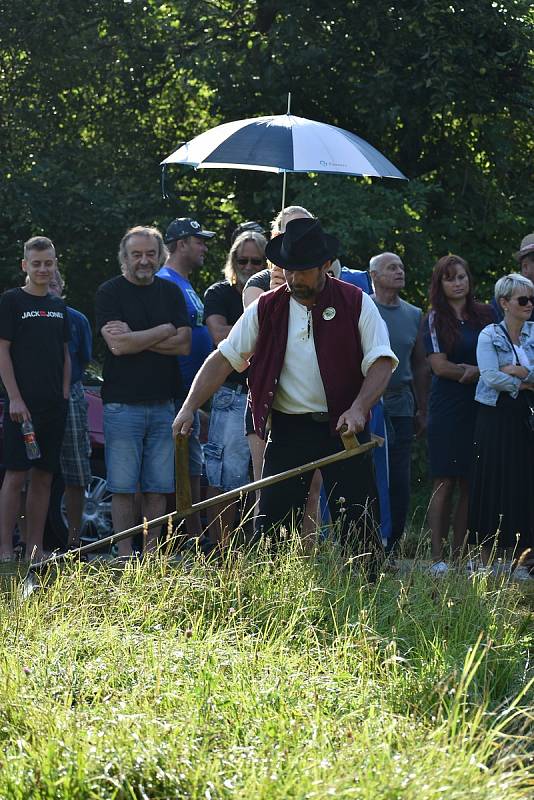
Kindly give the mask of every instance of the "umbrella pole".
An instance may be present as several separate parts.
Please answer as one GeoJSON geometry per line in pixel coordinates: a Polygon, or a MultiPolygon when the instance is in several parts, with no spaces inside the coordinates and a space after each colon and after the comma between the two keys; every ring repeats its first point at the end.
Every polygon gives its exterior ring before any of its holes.
{"type": "MultiPolygon", "coordinates": [[[[281,210],[283,211],[285,207],[286,189],[286,178],[287,174],[285,170],[283,173],[282,203],[281,210]]],[[[287,105],[287,114],[290,115],[291,105],[291,92],[288,92],[287,105]]]]}
{"type": "Polygon", "coordinates": [[[283,174],[283,178],[282,197],[282,203],[281,210],[283,211],[285,207],[286,187],[286,178],[287,174],[284,170],[283,174]]]}

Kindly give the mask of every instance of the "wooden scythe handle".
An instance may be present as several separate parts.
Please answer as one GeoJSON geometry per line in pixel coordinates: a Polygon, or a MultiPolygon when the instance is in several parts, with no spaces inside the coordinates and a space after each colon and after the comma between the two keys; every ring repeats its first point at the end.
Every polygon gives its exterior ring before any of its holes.
{"type": "MultiPolygon", "coordinates": [[[[306,472],[321,468],[329,464],[363,454],[382,444],[384,440],[376,436],[372,436],[370,442],[349,447],[330,455],[288,470],[282,473],[267,477],[192,505],[190,491],[189,480],[180,482],[187,488],[177,496],[181,506],[178,510],[129,529],[115,533],[98,541],[88,544],[64,554],[60,554],[29,566],[30,573],[51,565],[56,565],[67,557],[71,557],[76,553],[80,555],[91,552],[104,546],[111,545],[148,528],[173,520],[182,519],[198,511],[236,499],[248,492],[256,491],[292,477],[296,477],[306,472]]],[[[187,438],[177,436],[176,453],[180,452],[180,462],[177,461],[177,475],[188,475],[188,460],[187,456],[188,446],[187,438]],[[182,438],[186,441],[178,442],[182,438]]]]}
{"type": "Polygon", "coordinates": [[[176,496],[176,508],[179,513],[191,508],[192,504],[191,487],[189,473],[189,441],[187,436],[178,435],[175,439],[175,474],[176,496]]]}

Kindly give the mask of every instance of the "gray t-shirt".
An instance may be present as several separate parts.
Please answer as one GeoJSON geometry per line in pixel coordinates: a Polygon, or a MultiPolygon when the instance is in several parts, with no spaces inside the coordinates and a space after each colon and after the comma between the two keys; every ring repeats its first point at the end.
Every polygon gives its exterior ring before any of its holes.
{"type": "Polygon", "coordinates": [[[411,358],[421,323],[422,315],[421,309],[400,299],[398,305],[384,305],[378,302],[373,294],[373,299],[381,316],[385,322],[388,329],[391,346],[399,361],[399,365],[393,373],[384,396],[384,403],[386,411],[392,416],[414,416],[415,406],[412,388],[413,375],[411,365],[411,358]]]}
{"type": "Polygon", "coordinates": [[[270,280],[271,274],[269,269],[265,269],[251,276],[247,281],[245,285],[244,290],[251,287],[260,288],[264,292],[269,291],[270,287],[270,280]]]}

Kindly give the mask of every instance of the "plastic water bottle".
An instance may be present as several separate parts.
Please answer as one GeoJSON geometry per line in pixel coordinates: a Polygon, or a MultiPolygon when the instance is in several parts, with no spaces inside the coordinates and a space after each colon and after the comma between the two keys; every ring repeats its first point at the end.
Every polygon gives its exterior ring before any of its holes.
{"type": "Polygon", "coordinates": [[[27,459],[32,460],[39,459],[41,456],[41,452],[37,442],[34,428],[31,421],[26,421],[22,423],[22,432],[26,451],[27,459]]]}

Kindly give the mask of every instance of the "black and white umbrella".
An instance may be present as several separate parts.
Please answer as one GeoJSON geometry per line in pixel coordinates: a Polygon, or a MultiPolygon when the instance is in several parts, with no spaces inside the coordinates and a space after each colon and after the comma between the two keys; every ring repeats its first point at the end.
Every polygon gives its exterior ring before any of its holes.
{"type": "Polygon", "coordinates": [[[287,172],[316,173],[327,173],[401,179],[407,179],[392,163],[375,148],[360,137],[336,126],[291,115],[288,110],[287,114],[252,118],[221,124],[201,134],[182,146],[161,162],[163,168],[172,163],[186,165],[196,168],[232,168],[284,173],[282,208],[285,204],[285,185],[287,172]]]}

